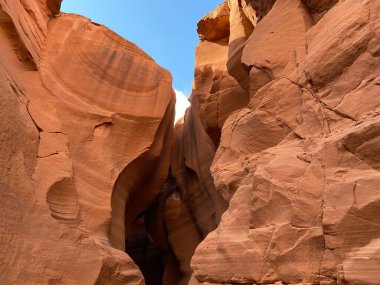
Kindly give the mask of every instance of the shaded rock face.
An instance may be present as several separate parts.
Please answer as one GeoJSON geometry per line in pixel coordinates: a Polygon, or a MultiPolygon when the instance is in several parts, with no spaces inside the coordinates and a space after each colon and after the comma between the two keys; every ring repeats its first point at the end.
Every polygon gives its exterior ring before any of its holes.
{"type": "Polygon", "coordinates": [[[150,234],[146,230],[145,219],[140,217],[133,225],[128,238],[126,242],[126,252],[134,261],[141,271],[144,277],[145,283],[153,285],[159,285],[163,284],[163,277],[165,265],[164,264],[164,255],[162,251],[154,242],[150,234]]]}
{"type": "Polygon", "coordinates": [[[173,127],[175,98],[171,86],[171,76],[139,48],[106,28],[80,16],[59,13],[60,1],[29,0],[25,1],[0,0],[0,255],[0,277],[3,284],[129,284],[165,285],[234,284],[351,284],[376,285],[380,279],[380,193],[378,189],[380,164],[380,2],[366,0],[326,1],[292,0],[263,1],[227,0],[198,22],[199,44],[196,50],[195,75],[190,107],[182,120],[173,127]]]}
{"type": "Polygon", "coordinates": [[[329,9],[335,5],[338,1],[339,0],[317,0],[319,1],[313,0],[303,0],[304,4],[309,8],[312,13],[320,13],[325,11],[329,9]]]}
{"type": "Polygon", "coordinates": [[[264,17],[269,12],[276,1],[277,0],[242,0],[242,5],[244,5],[251,6],[255,12],[255,13],[260,19],[264,17]]]}

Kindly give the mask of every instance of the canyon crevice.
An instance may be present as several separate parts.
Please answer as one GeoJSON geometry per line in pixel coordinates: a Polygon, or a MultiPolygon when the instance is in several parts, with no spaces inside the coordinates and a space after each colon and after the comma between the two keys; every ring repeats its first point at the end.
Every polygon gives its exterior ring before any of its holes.
{"type": "Polygon", "coordinates": [[[176,100],[170,72],[161,67],[140,48],[107,28],[82,16],[60,12],[61,0],[0,0],[0,255],[0,284],[195,285],[245,284],[378,285],[380,280],[380,126],[380,2],[373,0],[227,0],[198,22],[199,44],[196,49],[193,89],[185,116],[174,125],[176,100]]]}

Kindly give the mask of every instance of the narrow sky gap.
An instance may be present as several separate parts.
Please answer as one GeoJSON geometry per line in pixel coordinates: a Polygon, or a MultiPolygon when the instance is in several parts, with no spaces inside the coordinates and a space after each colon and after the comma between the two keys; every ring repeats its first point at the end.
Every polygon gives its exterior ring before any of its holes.
{"type": "Polygon", "coordinates": [[[211,0],[203,1],[186,0],[182,1],[174,0],[148,1],[124,0],[64,0],[62,6],[62,11],[79,14],[89,18],[93,21],[105,25],[114,31],[140,47],[157,61],[157,63],[170,71],[173,76],[173,87],[177,92],[181,92],[187,96],[190,94],[194,71],[194,50],[198,43],[198,36],[196,31],[197,23],[201,18],[220,4],[224,0],[211,0]]]}

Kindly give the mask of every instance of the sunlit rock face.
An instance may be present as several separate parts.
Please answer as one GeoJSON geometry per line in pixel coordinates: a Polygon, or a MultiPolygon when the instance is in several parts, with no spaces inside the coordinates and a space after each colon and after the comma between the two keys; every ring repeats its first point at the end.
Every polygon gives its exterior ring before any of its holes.
{"type": "Polygon", "coordinates": [[[60,1],[29,0],[21,1],[0,0],[0,265],[0,284],[145,284],[149,285],[274,284],[343,284],[378,285],[380,278],[380,173],[380,2],[367,0],[323,1],[301,0],[227,0],[198,22],[199,44],[196,49],[195,74],[190,106],[182,119],[175,119],[175,93],[171,86],[171,76],[139,48],[106,28],[80,16],[59,13],[60,1]]]}
{"type": "Polygon", "coordinates": [[[227,67],[229,52],[230,26],[231,20],[230,9],[226,1],[212,12],[200,20],[198,24],[198,30],[200,41],[196,49],[195,68],[195,75],[191,100],[199,102],[199,110],[204,124],[204,128],[216,147],[219,145],[221,129],[228,116],[234,111],[246,106],[249,100],[249,95],[228,72],[227,67]],[[219,35],[212,37],[209,35],[219,35]]]}
{"type": "MultiPolygon", "coordinates": [[[[242,53],[240,64],[248,73],[250,100],[247,106],[231,114],[223,124],[220,141],[211,168],[216,189],[228,203],[228,210],[224,213],[216,230],[210,233],[197,248],[192,260],[193,277],[190,284],[377,284],[379,280],[380,200],[379,184],[380,96],[380,27],[377,19],[380,15],[380,3],[376,1],[309,1],[277,0],[258,20],[249,36],[239,36],[242,53]]],[[[235,69],[228,69],[237,81],[247,79],[237,74],[235,69]]],[[[234,11],[243,10],[244,5],[236,5],[234,11]]],[[[230,38],[234,36],[234,31],[230,29],[230,38]]],[[[239,64],[235,55],[235,68],[239,64]]],[[[230,26],[238,22],[230,20],[230,26]]]]}
{"type": "Polygon", "coordinates": [[[167,176],[173,130],[175,98],[171,85],[171,75],[136,46],[105,28],[77,15],[59,14],[59,1],[5,1],[0,1],[0,97],[0,130],[1,145],[0,152],[0,249],[0,275],[2,284],[144,284],[144,279],[138,267],[123,250],[135,220],[156,198],[167,176]]]}
{"type": "Polygon", "coordinates": [[[249,101],[249,92],[243,88],[228,72],[227,67],[229,48],[230,26],[230,9],[226,1],[200,20],[198,24],[198,30],[200,41],[196,51],[193,89],[190,99],[191,105],[188,109],[183,120],[176,124],[175,129],[174,144],[171,161],[171,169],[177,185],[180,199],[170,201],[172,206],[176,200],[179,208],[184,215],[189,211],[190,219],[184,216],[182,224],[178,220],[175,224],[187,229],[175,233],[177,237],[185,242],[172,244],[174,252],[181,265],[181,270],[185,273],[181,284],[187,284],[191,276],[190,261],[192,255],[199,242],[215,229],[220,222],[221,216],[227,207],[227,202],[216,190],[214,182],[210,172],[210,168],[220,141],[221,129],[229,115],[247,105],[249,101]]]}

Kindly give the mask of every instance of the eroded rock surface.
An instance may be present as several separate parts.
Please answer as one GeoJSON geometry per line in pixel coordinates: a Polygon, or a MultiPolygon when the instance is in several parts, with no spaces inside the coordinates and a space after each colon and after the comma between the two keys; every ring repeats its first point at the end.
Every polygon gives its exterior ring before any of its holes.
{"type": "Polygon", "coordinates": [[[258,284],[324,284],[378,285],[380,262],[380,174],[380,2],[371,0],[319,1],[306,0],[248,1],[228,0],[201,19],[198,25],[200,42],[196,50],[195,75],[190,107],[182,120],[173,127],[175,98],[171,86],[171,76],[139,48],[106,28],[80,16],[59,13],[60,1],[29,0],[25,1],[0,0],[0,207],[0,284],[163,284],[167,285],[258,284]]]}
{"type": "Polygon", "coordinates": [[[224,2],[209,14],[203,18],[198,22],[198,26],[197,31],[200,38],[206,40],[210,41],[214,41],[228,37],[229,33],[229,8],[227,2],[224,2]]]}
{"type": "Polygon", "coordinates": [[[223,125],[220,143],[211,167],[211,171],[217,191],[230,203],[216,230],[210,233],[198,247],[192,259],[193,276],[190,284],[378,284],[380,222],[380,194],[376,185],[379,178],[378,155],[380,100],[379,30],[377,18],[380,14],[380,4],[375,1],[300,1],[277,0],[269,12],[259,21],[244,46],[242,61],[250,73],[250,101],[248,105],[230,115],[223,125]],[[323,12],[317,20],[312,14],[323,12]]]}
{"type": "Polygon", "coordinates": [[[139,48],[106,28],[78,15],[59,14],[60,1],[5,1],[0,1],[0,83],[1,109],[0,190],[1,199],[0,272],[2,284],[145,284],[140,270],[123,250],[135,219],[156,199],[168,173],[174,116],[174,95],[169,72],[160,67],[139,48]],[[144,170],[147,176],[139,175],[144,170]]]}

